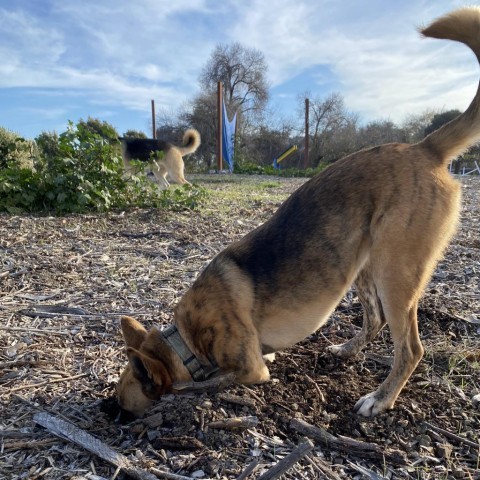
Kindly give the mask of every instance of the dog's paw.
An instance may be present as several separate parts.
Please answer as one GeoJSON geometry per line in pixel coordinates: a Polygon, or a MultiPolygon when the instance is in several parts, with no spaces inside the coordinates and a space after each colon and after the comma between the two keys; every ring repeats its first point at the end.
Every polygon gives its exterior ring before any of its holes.
{"type": "Polygon", "coordinates": [[[378,393],[375,391],[364,396],[360,398],[357,402],[354,407],[354,411],[358,414],[365,417],[373,417],[393,407],[393,403],[387,399],[378,398],[378,393]]]}
{"type": "Polygon", "coordinates": [[[263,359],[268,362],[271,363],[273,363],[274,362],[276,357],[275,358],[275,353],[269,353],[271,354],[267,354],[263,355],[263,359]]]}
{"type": "Polygon", "coordinates": [[[332,345],[327,347],[327,351],[333,355],[340,358],[347,358],[351,356],[352,356],[352,352],[344,345],[346,344],[343,344],[339,345],[332,345]]]}

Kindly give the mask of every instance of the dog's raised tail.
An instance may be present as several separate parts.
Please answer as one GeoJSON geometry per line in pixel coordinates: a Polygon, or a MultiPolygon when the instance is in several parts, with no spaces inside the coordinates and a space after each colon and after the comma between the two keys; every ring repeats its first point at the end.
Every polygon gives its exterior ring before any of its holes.
{"type": "Polygon", "coordinates": [[[201,138],[200,134],[197,130],[193,129],[189,129],[185,131],[183,138],[183,146],[179,148],[181,152],[182,156],[193,153],[197,150],[201,143],[201,138]]]}
{"type": "MultiPolygon", "coordinates": [[[[480,140],[480,84],[477,92],[468,109],[462,114],[426,137],[420,143],[435,151],[439,162],[444,165],[448,163],[480,140]]],[[[420,30],[421,35],[429,37],[454,40],[465,44],[471,48],[480,62],[480,7],[465,7],[439,18],[427,27],[420,30]]]]}

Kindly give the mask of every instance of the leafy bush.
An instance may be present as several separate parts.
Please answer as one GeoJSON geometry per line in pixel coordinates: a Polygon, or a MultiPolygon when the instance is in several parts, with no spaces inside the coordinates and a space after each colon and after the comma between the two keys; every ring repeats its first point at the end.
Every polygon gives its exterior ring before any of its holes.
{"type": "Polygon", "coordinates": [[[146,139],[148,138],[146,134],[143,132],[138,130],[130,129],[124,133],[123,137],[128,138],[139,138],[146,139]]]}
{"type": "Polygon", "coordinates": [[[21,212],[46,211],[60,214],[72,212],[99,211],[106,211],[113,208],[126,208],[132,206],[144,207],[149,206],[176,209],[195,208],[207,192],[197,186],[188,186],[162,191],[142,174],[125,178],[118,140],[113,140],[112,130],[102,132],[102,128],[106,128],[105,124],[95,123],[100,131],[91,128],[92,124],[91,118],[88,123],[81,120],[76,126],[70,122],[66,131],[60,135],[49,133],[43,133],[36,139],[39,151],[32,168],[25,168],[16,161],[16,145],[8,144],[6,155],[2,155],[4,167],[0,172],[0,210],[16,213],[21,212]]]}
{"type": "Polygon", "coordinates": [[[77,123],[77,128],[88,131],[93,134],[97,135],[102,138],[109,141],[114,141],[118,140],[119,135],[115,128],[107,122],[95,118],[89,117],[86,121],[82,119],[77,123]]]}
{"type": "Polygon", "coordinates": [[[2,127],[0,127],[0,169],[7,168],[7,164],[14,164],[21,168],[31,168],[33,164],[33,158],[37,152],[35,142],[26,140],[16,133],[2,127]]]}

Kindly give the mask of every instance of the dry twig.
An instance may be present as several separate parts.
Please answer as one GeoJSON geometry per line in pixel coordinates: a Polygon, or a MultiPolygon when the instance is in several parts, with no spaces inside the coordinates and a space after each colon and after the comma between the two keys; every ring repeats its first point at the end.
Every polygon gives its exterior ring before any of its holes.
{"type": "Polygon", "coordinates": [[[65,440],[68,440],[79,445],[113,465],[120,468],[128,475],[138,480],[156,480],[156,476],[146,471],[133,466],[128,458],[114,450],[106,444],[91,435],[85,431],[66,421],[44,412],[34,414],[33,420],[55,435],[65,440]]]}
{"type": "Polygon", "coordinates": [[[300,419],[293,419],[290,423],[290,428],[319,442],[328,447],[345,451],[351,454],[355,454],[365,458],[386,458],[393,463],[405,465],[406,461],[404,453],[397,450],[383,450],[376,444],[359,441],[348,437],[340,436],[335,436],[322,428],[311,425],[300,419]]]}
{"type": "Polygon", "coordinates": [[[307,438],[303,443],[296,447],[293,451],[271,468],[264,474],[260,476],[258,480],[272,480],[276,479],[288,471],[294,465],[310,452],[314,448],[314,444],[307,438]]]}

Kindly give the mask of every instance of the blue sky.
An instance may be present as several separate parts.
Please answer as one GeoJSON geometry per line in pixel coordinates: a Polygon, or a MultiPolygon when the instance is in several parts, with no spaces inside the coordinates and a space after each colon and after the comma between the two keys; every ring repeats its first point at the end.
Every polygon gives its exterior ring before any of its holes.
{"type": "Polygon", "coordinates": [[[109,121],[121,134],[130,128],[150,133],[151,99],[155,100],[157,111],[175,112],[198,92],[199,73],[217,44],[236,42],[262,51],[269,67],[267,76],[271,89],[271,106],[276,118],[295,118],[297,113],[297,95],[309,90],[314,98],[338,91],[344,98],[346,107],[359,115],[361,120],[389,119],[401,123],[408,114],[418,114],[429,108],[465,109],[475,92],[479,74],[475,58],[465,46],[431,39],[421,39],[415,28],[463,4],[458,1],[436,0],[222,0],[35,0],[0,0],[0,126],[8,128],[28,138],[33,138],[43,131],[64,131],[68,120],[76,121],[90,116],[109,121]]]}

